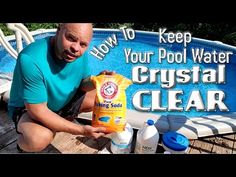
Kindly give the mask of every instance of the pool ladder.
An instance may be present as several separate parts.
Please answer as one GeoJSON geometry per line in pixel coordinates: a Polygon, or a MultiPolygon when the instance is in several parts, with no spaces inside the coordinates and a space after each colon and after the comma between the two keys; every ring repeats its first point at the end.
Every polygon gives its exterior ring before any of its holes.
{"type": "Polygon", "coordinates": [[[16,50],[14,49],[7,39],[7,38],[4,34],[0,28],[0,44],[7,50],[10,55],[16,59],[18,55],[23,48],[23,43],[22,39],[24,39],[27,45],[35,41],[33,37],[30,33],[26,26],[25,26],[21,23],[6,23],[8,29],[13,30],[15,34],[16,44],[16,50]]]}

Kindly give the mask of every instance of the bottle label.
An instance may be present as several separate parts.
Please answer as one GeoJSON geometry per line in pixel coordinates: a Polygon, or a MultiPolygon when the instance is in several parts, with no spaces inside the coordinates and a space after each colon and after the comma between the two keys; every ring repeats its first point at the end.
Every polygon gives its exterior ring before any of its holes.
{"type": "Polygon", "coordinates": [[[156,151],[156,147],[155,147],[144,145],[138,143],[136,144],[135,153],[144,154],[154,154],[156,151]]]}
{"type": "Polygon", "coordinates": [[[129,148],[131,145],[131,143],[120,143],[118,144],[113,141],[111,141],[112,144],[118,148],[125,149],[125,148],[129,148]]]}
{"type": "Polygon", "coordinates": [[[118,144],[113,141],[110,142],[112,143],[111,146],[112,146],[111,149],[113,153],[118,154],[129,154],[131,150],[131,143],[127,144],[120,144],[122,143],[118,144]]]}

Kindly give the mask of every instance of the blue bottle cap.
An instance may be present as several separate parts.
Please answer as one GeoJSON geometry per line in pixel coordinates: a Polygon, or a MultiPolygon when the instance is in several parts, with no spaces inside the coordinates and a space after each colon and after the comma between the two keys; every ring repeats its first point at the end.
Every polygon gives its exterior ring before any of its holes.
{"type": "Polygon", "coordinates": [[[148,119],[147,124],[150,125],[154,125],[154,121],[150,119],[148,119]]]}
{"type": "Polygon", "coordinates": [[[189,140],[183,135],[176,132],[171,132],[173,131],[165,133],[163,135],[162,141],[165,146],[173,150],[178,151],[183,151],[187,149],[189,145],[189,140]]]}

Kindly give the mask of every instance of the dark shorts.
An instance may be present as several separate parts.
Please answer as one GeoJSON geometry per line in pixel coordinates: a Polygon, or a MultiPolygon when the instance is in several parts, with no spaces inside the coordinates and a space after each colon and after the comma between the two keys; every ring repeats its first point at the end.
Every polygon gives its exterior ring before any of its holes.
{"type": "MultiPolygon", "coordinates": [[[[83,92],[79,90],[78,90],[75,95],[68,104],[63,107],[62,109],[56,112],[54,113],[56,113],[62,117],[71,121],[72,120],[73,120],[78,116],[81,105],[85,97],[85,93],[87,92],[83,92]]],[[[27,109],[24,107],[18,107],[17,109],[16,107],[13,113],[12,119],[15,125],[16,131],[18,134],[22,134],[17,130],[18,121],[19,122],[23,114],[27,112],[27,109]]]]}

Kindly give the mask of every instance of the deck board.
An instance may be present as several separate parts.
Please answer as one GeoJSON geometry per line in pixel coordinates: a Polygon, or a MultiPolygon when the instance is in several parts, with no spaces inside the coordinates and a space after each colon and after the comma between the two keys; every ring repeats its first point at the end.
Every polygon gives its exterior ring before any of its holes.
{"type": "Polygon", "coordinates": [[[8,118],[6,110],[3,109],[4,106],[1,103],[0,116],[0,153],[14,152],[18,152],[15,150],[17,149],[13,150],[14,144],[17,138],[17,134],[15,130],[15,126],[12,120],[8,118]],[[4,151],[4,148],[6,148],[6,151],[4,151]],[[6,147],[10,146],[9,147],[9,148],[6,147]]]}
{"type": "MultiPolygon", "coordinates": [[[[79,135],[73,135],[66,133],[61,132],[57,133],[54,139],[50,145],[44,150],[41,153],[72,154],[104,154],[111,153],[110,148],[110,137],[109,135],[100,138],[96,140],[86,137],[79,135]]],[[[219,154],[236,154],[236,133],[231,133],[233,134],[228,134],[208,137],[202,138],[195,140],[190,140],[190,145],[188,151],[189,154],[204,154],[208,153],[219,154]]],[[[19,153],[16,148],[17,133],[16,133],[14,124],[11,119],[7,118],[6,109],[5,111],[1,105],[0,110],[0,153],[5,153],[9,154],[14,153],[19,153]]],[[[160,140],[156,153],[163,153],[164,151],[161,142],[161,135],[160,140]]],[[[135,129],[131,153],[134,152],[136,136],[136,131],[135,129]]]]}
{"type": "Polygon", "coordinates": [[[232,150],[232,154],[236,154],[236,134],[234,134],[234,138],[232,150]]]}
{"type": "Polygon", "coordinates": [[[80,143],[82,143],[76,138],[79,136],[68,134],[70,133],[66,133],[60,132],[61,133],[57,133],[52,143],[51,144],[61,152],[64,153],[72,153],[77,151],[77,148],[80,143]]]}
{"type": "MultiPolygon", "coordinates": [[[[84,154],[93,154],[97,153],[103,149],[106,145],[106,144],[110,142],[110,139],[106,137],[102,137],[98,139],[88,139],[83,143],[81,143],[78,147],[78,152],[80,153],[82,152],[84,154]]],[[[84,138],[83,136],[82,138],[84,138]]]]}
{"type": "Polygon", "coordinates": [[[190,140],[189,145],[189,149],[188,147],[187,153],[190,153],[191,152],[193,147],[195,146],[193,146],[195,141],[196,140],[190,140]]]}
{"type": "Polygon", "coordinates": [[[15,153],[13,154],[18,153],[19,153],[16,148],[16,141],[13,142],[4,148],[0,150],[0,153],[12,154],[15,153]]]}
{"type": "Polygon", "coordinates": [[[10,144],[17,140],[17,134],[15,130],[13,129],[8,132],[3,135],[5,136],[1,136],[0,139],[0,149],[2,149],[6,147],[10,144]]]}
{"type": "Polygon", "coordinates": [[[216,137],[215,140],[214,145],[212,151],[212,153],[221,154],[231,154],[233,152],[234,138],[235,135],[233,134],[229,135],[227,135],[219,137],[216,137]]]}
{"type": "Polygon", "coordinates": [[[188,152],[191,154],[207,154],[211,153],[213,146],[213,140],[215,137],[211,138],[204,138],[203,140],[203,138],[195,140],[194,141],[190,147],[191,147],[190,151],[188,152]]]}
{"type": "MultiPolygon", "coordinates": [[[[15,128],[14,124],[12,120],[8,118],[6,111],[7,110],[0,109],[0,136],[15,128]]],[[[0,103],[0,105],[2,109],[2,105],[0,103]]]]}

